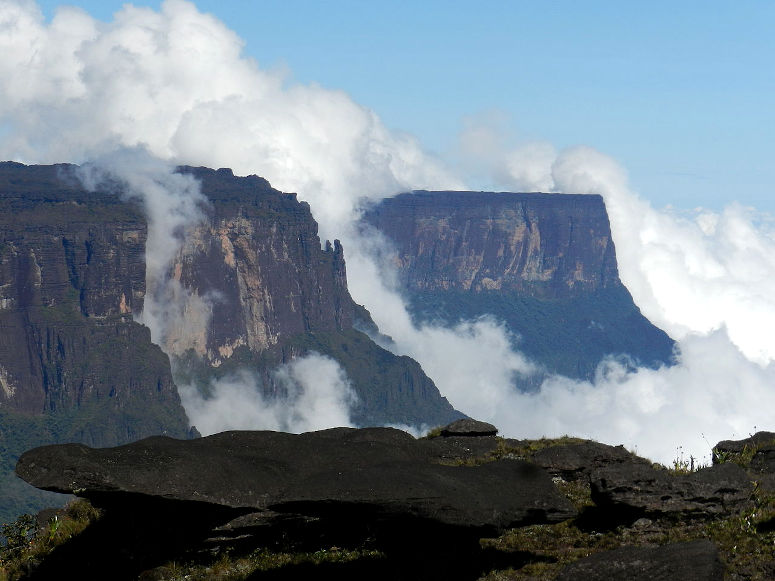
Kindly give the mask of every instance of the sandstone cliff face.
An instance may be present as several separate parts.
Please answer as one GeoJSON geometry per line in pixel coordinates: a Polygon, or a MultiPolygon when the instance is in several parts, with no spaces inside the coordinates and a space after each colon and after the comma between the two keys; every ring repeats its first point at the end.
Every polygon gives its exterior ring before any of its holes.
{"type": "MultiPolygon", "coordinates": [[[[173,382],[167,355],[173,356],[181,375],[190,372],[191,363],[202,381],[245,367],[262,376],[267,396],[278,392],[272,373],[276,366],[313,350],[340,360],[359,397],[354,419],[361,423],[403,422],[413,424],[449,420],[458,416],[415,362],[384,351],[352,327],[355,317],[369,317],[348,295],[342,246],[337,242],[322,247],[308,205],[272,188],[259,177],[236,178],[229,169],[180,168],[198,179],[209,202],[203,209],[204,219],[190,228],[168,274],[182,286],[183,314],[163,338],[162,350],[151,343],[149,331],[132,318],[144,308],[146,221],[139,207],[112,194],[86,192],[75,177],[73,166],[28,166],[0,163],[0,314],[0,409],[36,414],[98,406],[119,410],[162,408],[171,414],[169,425],[141,425],[128,433],[130,439],[164,431],[183,437],[187,423],[173,382]]],[[[98,440],[89,444],[118,443],[98,440]]]]}
{"type": "Polygon", "coordinates": [[[352,328],[355,307],[347,290],[345,265],[342,248],[338,241],[322,250],[316,224],[307,204],[298,202],[294,195],[284,194],[270,188],[266,181],[256,177],[235,178],[229,170],[190,169],[202,184],[203,191],[213,205],[206,211],[206,220],[187,234],[185,243],[173,266],[173,277],[200,300],[207,312],[200,322],[190,321],[200,332],[186,338],[181,329],[170,337],[168,352],[179,355],[192,348],[216,368],[236,350],[243,346],[254,352],[274,349],[286,342],[289,337],[308,332],[332,332],[352,328]]]}
{"type": "Polygon", "coordinates": [[[608,355],[625,355],[630,362],[652,366],[671,363],[673,340],[643,317],[618,277],[615,251],[603,198],[594,195],[526,194],[474,192],[434,192],[418,191],[386,199],[363,214],[364,223],[385,235],[395,250],[394,262],[414,317],[420,321],[472,319],[487,314],[494,315],[516,336],[515,345],[548,371],[578,378],[593,379],[598,364],[608,355]]]}
{"type": "MultiPolygon", "coordinates": [[[[143,309],[146,225],[137,207],[120,202],[115,196],[89,194],[77,186],[69,166],[28,167],[6,162],[0,165],[0,394],[0,408],[34,415],[96,405],[117,413],[139,406],[159,406],[169,413],[167,425],[138,425],[126,433],[127,438],[143,437],[164,430],[184,437],[188,424],[169,370],[168,358],[151,342],[148,330],[132,320],[132,311],[143,309]]],[[[98,446],[127,439],[120,436],[92,442],[98,446]]]]}
{"type": "Polygon", "coordinates": [[[245,367],[260,374],[267,396],[282,392],[272,373],[276,366],[312,351],[332,357],[343,367],[358,397],[352,411],[353,421],[364,426],[388,422],[412,424],[444,422],[459,416],[415,361],[386,352],[353,327],[354,320],[368,318],[368,313],[348,295],[343,247],[337,240],[322,247],[316,224],[306,203],[271,188],[265,180],[257,177],[236,177],[228,169],[180,168],[200,180],[203,194],[211,201],[203,220],[188,233],[184,244],[170,270],[188,294],[191,305],[180,326],[168,335],[165,350],[173,356],[180,378],[195,376],[206,381],[245,367]]]}
{"type": "Polygon", "coordinates": [[[458,192],[428,192],[420,191],[385,200],[364,217],[397,245],[397,265],[400,277],[407,289],[421,291],[450,290],[478,292],[494,290],[519,292],[526,295],[550,298],[566,297],[618,284],[618,276],[615,253],[604,203],[600,196],[458,192]]]}

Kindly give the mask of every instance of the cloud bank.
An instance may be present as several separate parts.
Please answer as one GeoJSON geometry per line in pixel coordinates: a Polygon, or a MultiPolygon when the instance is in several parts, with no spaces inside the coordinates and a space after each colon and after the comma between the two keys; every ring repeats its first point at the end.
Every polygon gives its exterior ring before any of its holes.
{"type": "Polygon", "coordinates": [[[288,84],[281,72],[262,70],[254,60],[242,56],[243,42],[220,22],[184,0],[165,0],[159,12],[126,4],[109,24],[97,21],[79,9],[61,7],[48,25],[32,1],[0,0],[0,79],[0,122],[8,129],[0,144],[0,157],[38,163],[89,160],[119,147],[144,147],[154,156],[175,162],[216,167],[231,167],[238,175],[259,174],[284,191],[305,193],[326,237],[331,237],[330,226],[348,218],[360,196],[376,197],[413,187],[460,187],[462,183],[424,152],[414,137],[389,131],[372,111],[354,102],[343,92],[320,87],[288,84]]]}
{"type": "Polygon", "coordinates": [[[171,268],[173,260],[184,244],[187,231],[203,220],[202,207],[209,203],[200,190],[200,184],[191,176],[174,173],[174,166],[157,158],[138,148],[121,148],[96,157],[79,168],[77,174],[87,189],[114,189],[126,200],[139,200],[147,217],[148,233],[146,243],[146,292],[143,311],[137,319],[150,328],[153,342],[165,347],[168,353],[178,352],[172,343],[173,337],[202,335],[208,324],[210,308],[205,304],[206,300],[185,289],[173,275],[171,268]],[[187,313],[200,313],[196,318],[187,313]]]}
{"type": "Polygon", "coordinates": [[[191,386],[180,386],[181,399],[191,421],[204,436],[226,430],[266,429],[298,433],[338,426],[352,426],[349,410],[356,400],[356,396],[344,372],[337,362],[328,357],[313,352],[278,368],[274,374],[279,386],[286,391],[282,397],[268,399],[264,397],[259,378],[245,369],[232,376],[213,382],[211,386],[212,396],[205,399],[196,388],[191,386]]]}
{"type": "MultiPolygon", "coordinates": [[[[237,174],[259,174],[310,203],[323,237],[344,239],[352,296],[367,306],[383,330],[395,339],[395,350],[416,357],[446,396],[465,413],[496,423],[507,436],[531,436],[573,433],[631,447],[655,458],[669,462],[679,444],[695,456],[706,454],[709,442],[772,426],[768,416],[775,379],[775,348],[768,337],[775,321],[775,239],[771,225],[753,210],[733,204],[721,212],[656,210],[630,190],[624,172],[609,158],[586,146],[558,151],[545,142],[510,148],[507,142],[473,122],[465,129],[461,149],[468,174],[507,189],[603,194],[609,213],[622,278],[646,316],[680,341],[680,364],[669,369],[626,372],[609,361],[592,384],[561,378],[548,379],[537,394],[517,394],[512,385],[515,374],[530,373],[531,363],[510,348],[510,340],[495,320],[472,321],[451,329],[412,326],[384,264],[373,257],[386,255],[378,240],[364,240],[349,225],[362,197],[374,199],[403,189],[463,189],[464,181],[437,159],[425,154],[415,138],[388,130],[374,113],[337,90],[291,84],[279,72],[262,69],[256,61],[242,56],[242,41],[221,23],[184,0],[166,0],[159,11],[127,5],[105,24],[74,8],[61,8],[49,24],[32,1],[0,0],[0,157],[32,163],[85,162],[124,149],[143,149],[166,163],[232,167],[237,174]]],[[[267,425],[299,428],[309,420],[289,418],[256,397],[249,377],[238,377],[217,387],[219,407],[184,398],[192,418],[202,430],[244,426],[235,419],[252,408],[254,418],[265,417],[267,425]]],[[[159,216],[159,225],[171,220],[174,245],[179,217],[161,194],[148,196],[149,216],[159,216]]],[[[143,191],[181,186],[157,177],[137,187],[143,191]]],[[[161,247],[158,263],[167,264],[161,247]]],[[[345,421],[334,413],[321,416],[345,421]]],[[[325,409],[344,409],[321,403],[325,409]]]]}

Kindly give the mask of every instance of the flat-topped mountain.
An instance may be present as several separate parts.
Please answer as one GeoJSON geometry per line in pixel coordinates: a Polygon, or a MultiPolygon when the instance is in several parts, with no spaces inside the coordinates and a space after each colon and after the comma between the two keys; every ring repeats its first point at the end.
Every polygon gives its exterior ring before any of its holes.
{"type": "Polygon", "coordinates": [[[395,252],[393,263],[415,319],[423,321],[441,320],[450,323],[491,313],[506,324],[508,329],[520,337],[517,347],[551,372],[579,378],[592,378],[600,361],[607,355],[625,355],[636,362],[652,366],[671,362],[674,341],[644,318],[618,277],[615,248],[603,199],[595,195],[430,191],[416,191],[385,199],[363,213],[363,222],[381,232],[391,242],[395,252]]]}
{"type": "Polygon", "coordinates": [[[417,191],[385,199],[365,215],[366,221],[375,226],[397,245],[397,263],[400,279],[409,291],[463,291],[478,293],[494,290],[519,292],[525,295],[551,299],[563,298],[620,284],[608,218],[602,198],[595,195],[581,195],[529,193],[524,194],[450,191],[439,192],[417,191]]]}

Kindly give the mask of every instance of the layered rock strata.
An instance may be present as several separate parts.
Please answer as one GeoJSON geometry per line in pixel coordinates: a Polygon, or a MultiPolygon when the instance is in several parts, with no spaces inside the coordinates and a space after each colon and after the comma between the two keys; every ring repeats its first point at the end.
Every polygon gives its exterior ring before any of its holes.
{"type": "Polygon", "coordinates": [[[515,335],[515,344],[548,372],[592,380],[599,363],[608,356],[619,356],[626,364],[663,365],[672,362],[673,341],[643,317],[619,279],[615,250],[604,202],[600,196],[567,194],[416,191],[385,199],[363,213],[365,231],[373,228],[388,241],[393,264],[414,316],[418,321],[452,323],[491,314],[515,335]]]}

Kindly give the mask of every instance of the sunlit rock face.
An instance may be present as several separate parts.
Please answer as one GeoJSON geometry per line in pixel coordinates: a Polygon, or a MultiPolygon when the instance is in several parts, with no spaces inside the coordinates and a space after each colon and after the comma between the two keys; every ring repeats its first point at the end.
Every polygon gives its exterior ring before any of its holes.
{"type": "Polygon", "coordinates": [[[505,322],[508,329],[518,337],[517,346],[549,372],[581,378],[592,378],[598,365],[606,355],[625,355],[635,362],[653,366],[671,362],[673,341],[643,317],[619,279],[614,245],[604,202],[600,196],[563,194],[417,191],[385,199],[364,213],[363,222],[381,232],[393,246],[392,263],[409,301],[412,313],[417,320],[450,322],[490,314],[505,322]]]}
{"type": "Polygon", "coordinates": [[[185,242],[172,267],[172,276],[196,298],[185,316],[190,328],[175,329],[166,340],[168,353],[180,355],[190,348],[216,366],[233,355],[235,349],[244,346],[255,353],[283,345],[289,336],[309,332],[335,332],[351,328],[357,307],[348,294],[343,250],[338,240],[322,249],[315,222],[306,203],[299,203],[294,195],[273,190],[265,180],[257,177],[237,178],[230,171],[184,168],[202,181],[202,189],[211,204],[204,211],[204,220],[186,233],[185,242]]]}
{"type": "Polygon", "coordinates": [[[415,291],[451,290],[477,292],[492,290],[517,291],[525,295],[549,298],[562,298],[619,284],[615,252],[604,204],[601,196],[583,195],[524,194],[472,192],[419,192],[388,198],[366,215],[366,219],[397,244],[396,264],[402,281],[407,289],[415,291]]]}
{"type": "Polygon", "coordinates": [[[355,328],[355,321],[373,327],[368,311],[353,301],[347,287],[344,251],[339,241],[321,243],[308,203],[298,201],[295,195],[279,192],[258,176],[235,177],[229,169],[180,168],[181,172],[193,174],[201,183],[202,192],[208,201],[201,220],[187,232],[183,245],[170,268],[170,276],[181,284],[185,308],[164,338],[165,351],[173,357],[173,367],[182,379],[201,383],[230,374],[241,368],[256,373],[267,396],[283,395],[273,370],[297,357],[314,351],[338,361],[356,393],[350,416],[359,425],[398,423],[414,425],[443,423],[459,416],[416,362],[407,357],[398,357],[381,348],[355,328]]]}
{"type": "Polygon", "coordinates": [[[200,180],[202,193],[201,216],[180,233],[181,245],[162,277],[174,283],[162,293],[163,332],[151,338],[144,309],[151,301],[149,287],[163,284],[146,278],[148,223],[140,202],[126,201],[120,182],[88,192],[78,179],[75,165],[31,166],[8,162],[0,165],[0,325],[0,407],[29,414],[77,410],[92,405],[149,416],[160,405],[165,416],[151,426],[144,419],[115,437],[89,427],[86,442],[96,445],[113,444],[156,433],[185,436],[188,424],[170,370],[170,356],[177,379],[206,383],[214,377],[246,368],[261,379],[266,396],[282,391],[273,378],[276,367],[312,351],[334,358],[341,365],[357,396],[352,415],[356,423],[439,423],[459,417],[415,361],[385,351],[353,327],[356,318],[369,324],[369,314],[351,299],[347,287],[344,251],[339,242],[322,244],[308,205],[274,189],[262,177],[235,177],[230,169],[178,168],[200,180]]]}

